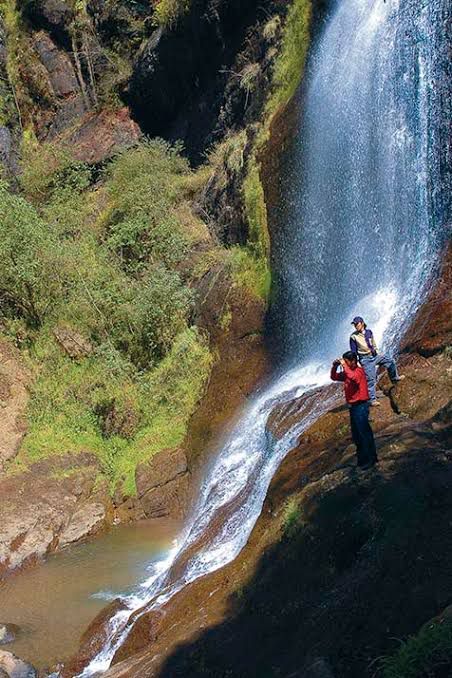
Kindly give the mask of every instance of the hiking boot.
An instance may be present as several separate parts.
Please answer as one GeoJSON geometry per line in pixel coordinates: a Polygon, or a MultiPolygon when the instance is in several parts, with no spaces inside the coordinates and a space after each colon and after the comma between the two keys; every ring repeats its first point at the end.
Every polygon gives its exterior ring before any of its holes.
{"type": "Polygon", "coordinates": [[[370,404],[372,407],[379,406],[377,407],[381,406],[381,403],[380,402],[376,400],[372,400],[370,404]]]}
{"type": "Polygon", "coordinates": [[[396,384],[397,383],[400,381],[404,380],[406,377],[406,375],[398,375],[400,376],[396,379],[394,379],[392,383],[396,384]]]}

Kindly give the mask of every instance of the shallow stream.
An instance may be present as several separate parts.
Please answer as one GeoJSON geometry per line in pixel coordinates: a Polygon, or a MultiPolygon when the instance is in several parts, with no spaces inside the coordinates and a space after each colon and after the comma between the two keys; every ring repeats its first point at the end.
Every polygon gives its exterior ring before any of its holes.
{"type": "Polygon", "coordinates": [[[66,660],[77,651],[80,637],[97,614],[106,605],[106,601],[134,586],[145,577],[149,566],[165,557],[180,527],[176,521],[154,520],[127,526],[118,526],[110,532],[90,541],[67,549],[49,557],[43,565],[29,569],[0,583],[0,622],[16,623],[22,630],[15,642],[1,647],[13,652],[39,669],[48,667],[57,662],[66,660]]]}

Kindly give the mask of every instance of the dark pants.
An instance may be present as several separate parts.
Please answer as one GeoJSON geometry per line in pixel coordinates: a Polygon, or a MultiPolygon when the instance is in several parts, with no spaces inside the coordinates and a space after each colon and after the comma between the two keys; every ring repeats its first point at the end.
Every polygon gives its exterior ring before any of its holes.
{"type": "Polygon", "coordinates": [[[357,449],[357,458],[358,466],[376,463],[378,461],[376,451],[375,443],[372,429],[369,422],[369,406],[368,402],[360,402],[350,406],[350,416],[352,437],[357,449]]]}

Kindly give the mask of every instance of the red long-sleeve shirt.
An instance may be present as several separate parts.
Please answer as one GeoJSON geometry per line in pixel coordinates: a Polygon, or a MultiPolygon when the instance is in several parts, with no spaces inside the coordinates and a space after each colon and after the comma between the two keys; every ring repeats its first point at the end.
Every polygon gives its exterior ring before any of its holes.
{"type": "Polygon", "coordinates": [[[339,365],[333,364],[331,371],[330,376],[333,381],[339,381],[344,382],[344,390],[347,403],[351,404],[369,400],[369,395],[366,376],[364,370],[361,366],[357,366],[354,370],[347,365],[343,366],[343,372],[337,372],[339,365]]]}

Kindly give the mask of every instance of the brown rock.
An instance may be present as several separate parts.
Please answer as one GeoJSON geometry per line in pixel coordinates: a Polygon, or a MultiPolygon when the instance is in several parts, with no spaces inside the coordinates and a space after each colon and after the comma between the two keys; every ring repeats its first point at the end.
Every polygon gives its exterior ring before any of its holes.
{"type": "Polygon", "coordinates": [[[87,113],[76,127],[62,137],[63,143],[71,148],[76,159],[82,162],[93,163],[99,163],[109,158],[119,151],[134,145],[141,139],[141,131],[137,124],[131,119],[127,107],[116,111],[105,110],[98,113],[87,113]]]}
{"type": "MultiPolygon", "coordinates": [[[[156,639],[159,627],[163,617],[163,613],[159,611],[151,611],[138,618],[135,622],[123,645],[119,647],[114,656],[112,661],[112,665],[116,664],[142,650],[149,647],[156,639]]],[[[133,616],[130,621],[133,622],[133,616]]]]}
{"type": "Polygon", "coordinates": [[[104,504],[97,502],[89,502],[81,507],[76,511],[72,515],[69,523],[59,537],[59,547],[64,546],[68,544],[76,542],[81,539],[99,532],[106,526],[106,510],[104,504]]]}
{"type": "Polygon", "coordinates": [[[72,328],[67,326],[62,327],[58,327],[54,329],[53,333],[58,343],[69,356],[74,359],[80,359],[89,355],[92,353],[93,349],[91,342],[78,332],[72,328]]]}
{"type": "Polygon", "coordinates": [[[47,71],[52,89],[55,96],[65,98],[79,93],[80,89],[73,65],[68,56],[63,51],[59,50],[47,33],[40,31],[34,35],[34,47],[39,56],[41,62],[47,71]]]}
{"type": "Polygon", "coordinates": [[[141,498],[140,503],[147,518],[155,518],[166,517],[177,518],[184,515],[189,486],[189,478],[187,473],[161,486],[151,489],[141,498]]]}
{"type": "Polygon", "coordinates": [[[109,522],[112,514],[110,498],[103,488],[98,488],[95,484],[99,470],[97,458],[87,452],[76,455],[63,456],[44,460],[31,466],[27,472],[0,479],[0,495],[2,499],[0,506],[0,575],[35,562],[62,545],[73,542],[97,531],[109,522]]]}
{"type": "Polygon", "coordinates": [[[152,489],[162,486],[188,471],[187,460],[185,453],[182,449],[175,449],[173,450],[164,450],[154,455],[150,461],[143,464],[139,464],[136,470],[136,479],[137,493],[140,498],[147,492],[152,489]]]}
{"type": "Polygon", "coordinates": [[[184,451],[180,449],[173,450],[163,450],[156,455],[148,462],[137,467],[136,474],[136,480],[137,492],[143,512],[149,518],[154,518],[166,516],[179,517],[184,514],[188,494],[189,478],[187,459],[184,451]]]}
{"type": "Polygon", "coordinates": [[[423,356],[428,357],[442,351],[452,343],[452,243],[444,253],[440,275],[430,292],[425,302],[419,310],[408,332],[402,341],[401,346],[402,351],[410,353],[416,352],[423,356]]]}

